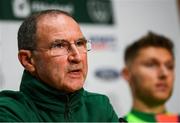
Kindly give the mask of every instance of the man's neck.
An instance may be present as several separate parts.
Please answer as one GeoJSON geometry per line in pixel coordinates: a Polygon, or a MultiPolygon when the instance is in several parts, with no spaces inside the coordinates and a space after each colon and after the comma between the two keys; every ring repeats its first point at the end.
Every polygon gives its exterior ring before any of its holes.
{"type": "Polygon", "coordinates": [[[164,104],[158,105],[154,106],[156,105],[150,106],[140,100],[136,99],[135,101],[134,99],[133,105],[133,109],[135,109],[135,110],[147,113],[151,113],[156,114],[163,113],[167,110],[166,109],[164,104]]]}

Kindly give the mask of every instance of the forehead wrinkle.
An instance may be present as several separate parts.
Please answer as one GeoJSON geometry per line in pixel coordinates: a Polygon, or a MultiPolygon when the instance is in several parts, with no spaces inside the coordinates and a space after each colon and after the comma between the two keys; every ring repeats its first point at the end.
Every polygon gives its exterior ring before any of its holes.
{"type": "Polygon", "coordinates": [[[142,59],[147,60],[145,59],[151,60],[152,60],[152,59],[157,61],[159,62],[172,61],[172,60],[174,61],[172,54],[167,50],[163,48],[158,48],[148,47],[150,48],[145,48],[140,50],[137,55],[135,59],[139,58],[142,59]]]}
{"type": "MultiPolygon", "coordinates": [[[[62,37],[62,39],[73,40],[77,40],[77,36],[79,39],[79,37],[83,37],[83,35],[78,24],[71,18],[65,15],[63,15],[53,16],[51,20],[49,21],[49,15],[45,17],[44,17],[39,21],[38,26],[40,28],[37,28],[39,33],[44,33],[44,35],[48,35],[46,34],[50,32],[53,34],[51,34],[52,36],[51,37],[59,39],[59,37],[62,37]],[[48,19],[46,19],[47,17],[48,19]],[[57,28],[58,27],[60,28],[57,28]],[[68,38],[70,39],[67,39],[68,38]]],[[[50,39],[53,40],[55,39],[50,39]]]]}
{"type": "Polygon", "coordinates": [[[135,55],[130,59],[127,61],[126,66],[131,67],[138,59],[138,61],[140,60],[144,60],[149,59],[147,60],[153,59],[157,61],[158,62],[166,62],[166,61],[170,62],[174,62],[174,58],[170,52],[166,49],[161,47],[144,47],[146,48],[139,49],[135,55]],[[165,56],[167,57],[164,57],[165,56]]]}

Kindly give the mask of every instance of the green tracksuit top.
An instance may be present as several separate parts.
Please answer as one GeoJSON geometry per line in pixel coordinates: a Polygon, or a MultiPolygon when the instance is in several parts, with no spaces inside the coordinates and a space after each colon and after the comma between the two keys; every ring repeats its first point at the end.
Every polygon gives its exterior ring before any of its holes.
{"type": "Polygon", "coordinates": [[[127,121],[131,123],[131,122],[144,123],[151,123],[149,122],[158,123],[167,122],[171,122],[175,123],[175,122],[179,123],[180,121],[180,116],[177,114],[173,114],[165,112],[163,113],[158,114],[148,113],[143,112],[135,110],[136,109],[133,109],[124,117],[126,120],[127,121]]]}
{"type": "Polygon", "coordinates": [[[53,88],[38,80],[26,71],[24,71],[20,87],[20,91],[4,91],[0,92],[0,121],[3,122],[14,122],[12,121],[19,122],[118,122],[118,118],[114,110],[107,97],[103,95],[87,92],[83,88],[72,94],[67,94],[53,88]]]}

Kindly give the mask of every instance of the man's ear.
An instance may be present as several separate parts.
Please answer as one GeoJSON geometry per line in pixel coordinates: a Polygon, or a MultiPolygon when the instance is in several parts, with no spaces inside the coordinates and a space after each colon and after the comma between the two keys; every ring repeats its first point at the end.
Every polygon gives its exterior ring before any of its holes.
{"type": "Polygon", "coordinates": [[[19,49],[18,58],[20,62],[26,70],[32,73],[35,71],[34,61],[32,57],[32,52],[28,50],[20,50],[19,49]]]}
{"type": "Polygon", "coordinates": [[[131,77],[130,72],[128,68],[129,67],[124,67],[121,72],[122,75],[124,79],[128,82],[130,82],[130,75],[131,77]]]}

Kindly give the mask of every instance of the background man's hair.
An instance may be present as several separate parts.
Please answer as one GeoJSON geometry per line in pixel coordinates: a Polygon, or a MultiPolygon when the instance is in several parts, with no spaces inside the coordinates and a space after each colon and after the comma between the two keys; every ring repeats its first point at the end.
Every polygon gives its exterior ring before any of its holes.
{"type": "Polygon", "coordinates": [[[44,17],[46,15],[57,15],[62,14],[68,16],[72,18],[72,17],[69,13],[59,10],[55,10],[55,9],[53,10],[47,10],[39,12],[36,13],[32,15],[26,19],[24,21],[21,25],[18,31],[18,50],[23,49],[28,50],[32,50],[36,48],[36,38],[37,40],[36,36],[37,24],[41,17],[44,17]]]}
{"type": "Polygon", "coordinates": [[[157,34],[151,31],[149,32],[148,33],[148,34],[135,41],[135,42],[127,46],[127,48],[125,50],[124,58],[125,64],[127,64],[134,60],[134,59],[137,55],[137,54],[142,48],[153,47],[158,47],[167,49],[171,54],[173,57],[174,59],[174,52],[173,50],[174,46],[172,41],[168,38],[162,35],[157,34]]]}

